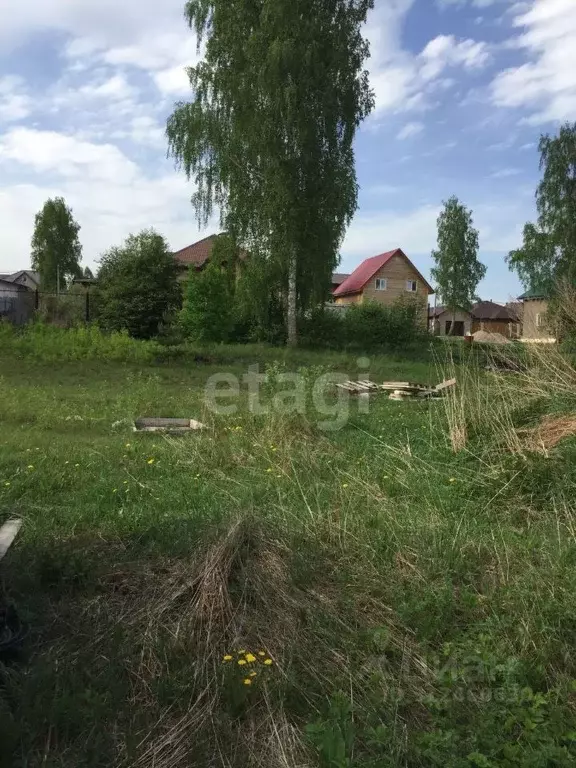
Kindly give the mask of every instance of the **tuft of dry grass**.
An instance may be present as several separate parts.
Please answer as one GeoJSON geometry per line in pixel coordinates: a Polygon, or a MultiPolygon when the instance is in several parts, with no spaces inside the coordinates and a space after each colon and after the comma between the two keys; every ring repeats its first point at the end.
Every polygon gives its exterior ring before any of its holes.
{"type": "Polygon", "coordinates": [[[518,435],[522,441],[526,450],[536,453],[540,453],[547,456],[550,450],[557,446],[561,441],[568,437],[576,435],[576,415],[569,415],[565,416],[547,416],[534,428],[518,430],[518,435]]]}

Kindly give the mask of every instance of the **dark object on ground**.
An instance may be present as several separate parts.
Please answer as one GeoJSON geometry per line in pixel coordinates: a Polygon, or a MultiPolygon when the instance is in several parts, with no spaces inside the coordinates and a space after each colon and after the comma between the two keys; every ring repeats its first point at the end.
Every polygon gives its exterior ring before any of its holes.
{"type": "Polygon", "coordinates": [[[0,600],[0,659],[19,650],[27,634],[27,627],[21,620],[14,606],[5,604],[0,600]]]}
{"type": "Polygon", "coordinates": [[[505,358],[500,359],[494,358],[486,366],[486,370],[494,373],[509,372],[526,372],[526,366],[521,362],[505,358]]]}

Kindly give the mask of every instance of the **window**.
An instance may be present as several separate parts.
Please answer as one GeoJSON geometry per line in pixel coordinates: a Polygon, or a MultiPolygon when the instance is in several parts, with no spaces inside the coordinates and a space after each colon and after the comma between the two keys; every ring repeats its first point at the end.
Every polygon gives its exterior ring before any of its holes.
{"type": "Polygon", "coordinates": [[[537,313],[536,316],[536,327],[539,328],[543,328],[545,324],[545,315],[542,313],[537,313]]]}
{"type": "Polygon", "coordinates": [[[383,278],[377,278],[375,282],[376,284],[376,290],[379,291],[383,291],[387,289],[387,279],[383,278]]]}
{"type": "Polygon", "coordinates": [[[417,281],[412,280],[408,280],[407,282],[406,280],[406,291],[409,292],[417,292],[417,281]]]}

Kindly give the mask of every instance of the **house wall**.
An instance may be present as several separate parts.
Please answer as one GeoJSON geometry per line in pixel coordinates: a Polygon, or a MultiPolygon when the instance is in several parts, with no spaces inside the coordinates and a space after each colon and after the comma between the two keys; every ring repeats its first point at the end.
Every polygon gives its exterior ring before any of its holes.
{"type": "Polygon", "coordinates": [[[0,280],[0,298],[15,298],[22,292],[23,288],[13,283],[6,281],[0,280]]]}
{"type": "Polygon", "coordinates": [[[349,305],[359,303],[361,303],[363,298],[361,293],[357,293],[339,297],[335,297],[334,302],[337,305],[349,305]]]}
{"type": "Polygon", "coordinates": [[[422,321],[426,326],[427,320],[429,292],[428,288],[408,261],[399,255],[395,255],[392,259],[373,275],[369,282],[365,285],[362,293],[335,298],[335,304],[347,304],[360,303],[364,301],[374,301],[389,306],[393,304],[400,298],[410,298],[420,301],[422,306],[422,321]],[[386,278],[388,287],[384,291],[376,290],[376,282],[377,278],[386,278]],[[406,291],[406,280],[414,280],[418,283],[416,293],[406,291]]]}
{"type": "Polygon", "coordinates": [[[474,320],[472,324],[472,333],[476,333],[478,331],[484,331],[492,333],[498,333],[508,338],[518,338],[519,334],[519,324],[512,321],[492,320],[474,320]]]}
{"type": "Polygon", "coordinates": [[[548,302],[544,299],[530,299],[523,302],[523,319],[522,338],[533,339],[540,339],[549,338],[553,335],[547,325],[543,325],[542,327],[538,327],[537,322],[537,317],[539,314],[544,316],[548,309],[548,302]]]}
{"type": "Polygon", "coordinates": [[[435,335],[444,336],[446,335],[446,322],[452,322],[453,318],[457,322],[464,322],[464,334],[466,335],[471,332],[472,320],[471,315],[467,312],[463,310],[459,310],[455,314],[448,310],[438,315],[434,323],[433,331],[435,335]]]}

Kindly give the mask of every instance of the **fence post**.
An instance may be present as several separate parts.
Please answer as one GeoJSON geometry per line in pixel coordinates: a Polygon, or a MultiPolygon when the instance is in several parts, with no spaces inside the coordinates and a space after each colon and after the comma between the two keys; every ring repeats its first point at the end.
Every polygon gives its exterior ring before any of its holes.
{"type": "Polygon", "coordinates": [[[39,309],[39,291],[37,288],[35,291],[35,303],[34,307],[36,311],[39,309]]]}
{"type": "Polygon", "coordinates": [[[85,322],[88,323],[90,322],[90,296],[89,291],[87,288],[85,295],[85,322]]]}

